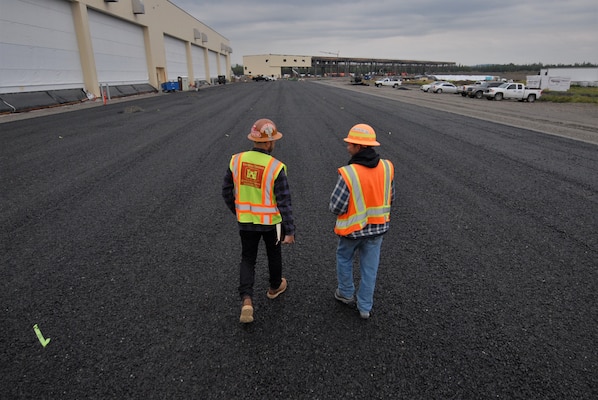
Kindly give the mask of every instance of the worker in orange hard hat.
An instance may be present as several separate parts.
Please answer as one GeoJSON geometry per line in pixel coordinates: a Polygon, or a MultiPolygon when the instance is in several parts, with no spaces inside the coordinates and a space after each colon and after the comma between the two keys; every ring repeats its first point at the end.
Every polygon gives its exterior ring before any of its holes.
{"type": "Polygon", "coordinates": [[[232,155],[223,183],[222,194],[226,204],[237,218],[242,246],[242,255],[240,265],[240,283],[238,288],[242,303],[240,323],[254,322],[253,291],[255,268],[260,240],[263,239],[265,243],[269,270],[269,289],[265,295],[270,299],[275,299],[287,289],[287,281],[282,275],[282,266],[281,243],[288,244],[294,243],[294,234],[295,230],[292,212],[291,197],[286,174],[286,165],[270,155],[275,147],[275,142],[283,137],[272,120],[260,119],[253,124],[247,138],[253,142],[252,150],[232,155]]]}
{"type": "Polygon", "coordinates": [[[346,304],[356,304],[361,317],[365,319],[370,317],[383,237],[389,228],[391,205],[394,199],[395,190],[394,183],[394,166],[389,160],[381,159],[373,147],[379,146],[374,129],[366,124],[357,124],[351,128],[346,138],[348,152],[351,156],[348,165],[338,169],[338,180],[330,199],[329,208],[337,217],[334,231],[339,237],[336,255],[338,285],[334,295],[337,300],[346,304]],[[361,279],[357,293],[353,279],[353,259],[358,252],[361,279]]]}
{"type": "MultiPolygon", "coordinates": [[[[376,146],[380,146],[380,143],[376,141],[376,136],[375,132],[372,127],[366,124],[357,124],[351,128],[346,138],[343,139],[345,142],[353,144],[360,145],[366,147],[376,146]]],[[[351,151],[349,151],[352,155],[351,151]]]]}

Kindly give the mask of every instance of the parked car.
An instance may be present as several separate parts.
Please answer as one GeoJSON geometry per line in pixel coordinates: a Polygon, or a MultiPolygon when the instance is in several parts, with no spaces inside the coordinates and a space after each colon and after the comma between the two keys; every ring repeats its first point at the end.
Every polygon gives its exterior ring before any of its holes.
{"type": "Polygon", "coordinates": [[[483,82],[481,81],[476,81],[475,83],[471,84],[457,86],[457,93],[462,95],[463,97],[467,96],[467,90],[472,87],[478,85],[479,85],[483,82]]]}
{"type": "Polygon", "coordinates": [[[442,83],[445,81],[435,81],[430,83],[422,85],[420,88],[422,91],[427,92],[428,92],[431,87],[432,86],[436,84],[442,83]]]}
{"type": "Polygon", "coordinates": [[[430,90],[434,93],[453,93],[453,94],[457,93],[457,88],[454,84],[447,82],[442,82],[444,83],[439,83],[432,86],[431,86],[430,90]]]}
{"type": "Polygon", "coordinates": [[[257,75],[259,76],[255,76],[251,79],[257,82],[258,81],[268,81],[267,77],[266,77],[262,75],[257,75]]]}
{"type": "Polygon", "coordinates": [[[468,86],[465,92],[464,91],[465,95],[471,98],[475,98],[479,99],[483,98],[483,94],[485,90],[492,87],[496,87],[500,86],[503,82],[497,81],[491,81],[489,82],[483,82],[478,85],[468,86]]]}
{"type": "Polygon", "coordinates": [[[276,81],[277,79],[276,77],[272,76],[268,76],[264,77],[267,78],[264,80],[269,81],[276,81]]]}
{"type": "Polygon", "coordinates": [[[396,88],[402,84],[402,82],[399,78],[395,77],[389,77],[378,80],[375,81],[375,86],[378,87],[385,86],[389,86],[395,88],[396,88]]]}
{"type": "Polygon", "coordinates": [[[483,96],[490,100],[495,100],[499,101],[503,99],[515,99],[521,101],[534,102],[542,96],[542,89],[528,89],[523,83],[510,83],[504,83],[497,87],[485,89],[483,96]]]}

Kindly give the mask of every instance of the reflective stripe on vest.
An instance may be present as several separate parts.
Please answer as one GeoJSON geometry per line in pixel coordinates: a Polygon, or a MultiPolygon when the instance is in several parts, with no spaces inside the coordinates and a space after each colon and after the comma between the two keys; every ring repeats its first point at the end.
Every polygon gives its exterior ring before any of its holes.
{"type": "Polygon", "coordinates": [[[250,151],[233,155],[231,159],[230,166],[233,176],[236,213],[238,221],[242,223],[251,223],[265,225],[274,225],[281,222],[282,218],[276,204],[274,192],[274,182],[285,165],[271,156],[260,152],[250,151]]]}
{"type": "Polygon", "coordinates": [[[380,160],[378,166],[374,168],[353,164],[338,169],[348,187],[350,192],[348,208],[346,213],[338,216],[335,227],[335,233],[344,236],[362,229],[369,224],[384,224],[390,220],[390,216],[392,193],[392,182],[394,178],[394,168],[391,162],[387,160],[380,160]]]}

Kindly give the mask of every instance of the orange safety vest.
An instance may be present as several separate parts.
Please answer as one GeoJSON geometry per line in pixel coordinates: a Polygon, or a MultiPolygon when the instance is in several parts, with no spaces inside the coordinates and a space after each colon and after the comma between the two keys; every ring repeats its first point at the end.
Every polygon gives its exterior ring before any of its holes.
{"type": "Polygon", "coordinates": [[[348,187],[350,192],[347,213],[337,216],[334,232],[339,235],[345,236],[362,229],[369,224],[386,224],[390,219],[390,214],[392,195],[392,182],[394,178],[394,166],[389,160],[381,160],[375,168],[370,168],[357,164],[352,164],[339,168],[338,170],[348,187]]]}
{"type": "Polygon", "coordinates": [[[232,155],[230,166],[233,176],[236,214],[238,222],[266,225],[276,225],[283,220],[277,207],[274,192],[274,183],[281,170],[287,167],[281,162],[267,154],[256,151],[249,151],[232,155]]]}

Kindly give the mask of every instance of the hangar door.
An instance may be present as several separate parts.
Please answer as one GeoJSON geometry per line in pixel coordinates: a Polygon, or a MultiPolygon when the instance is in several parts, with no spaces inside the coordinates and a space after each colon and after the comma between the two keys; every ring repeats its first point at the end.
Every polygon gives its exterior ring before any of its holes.
{"type": "Polygon", "coordinates": [[[89,24],[98,80],[100,84],[107,83],[111,85],[149,83],[149,75],[147,69],[147,62],[144,41],[143,28],[134,24],[88,9],[89,24]]]}
{"type": "Polygon", "coordinates": [[[62,0],[0,0],[0,93],[12,93],[63,89],[84,88],[83,77],[70,3],[62,0]]]}
{"type": "Polygon", "coordinates": [[[204,48],[198,46],[192,45],[191,47],[194,76],[196,80],[202,80],[209,81],[206,73],[205,58],[204,48]]]}
{"type": "Polygon", "coordinates": [[[218,73],[218,55],[217,53],[212,51],[208,51],[209,67],[209,74],[211,79],[217,79],[218,73]]]}
{"type": "Polygon", "coordinates": [[[168,81],[176,81],[178,77],[189,76],[187,65],[186,49],[186,45],[184,41],[165,35],[164,40],[166,57],[167,77],[168,81]]]}

